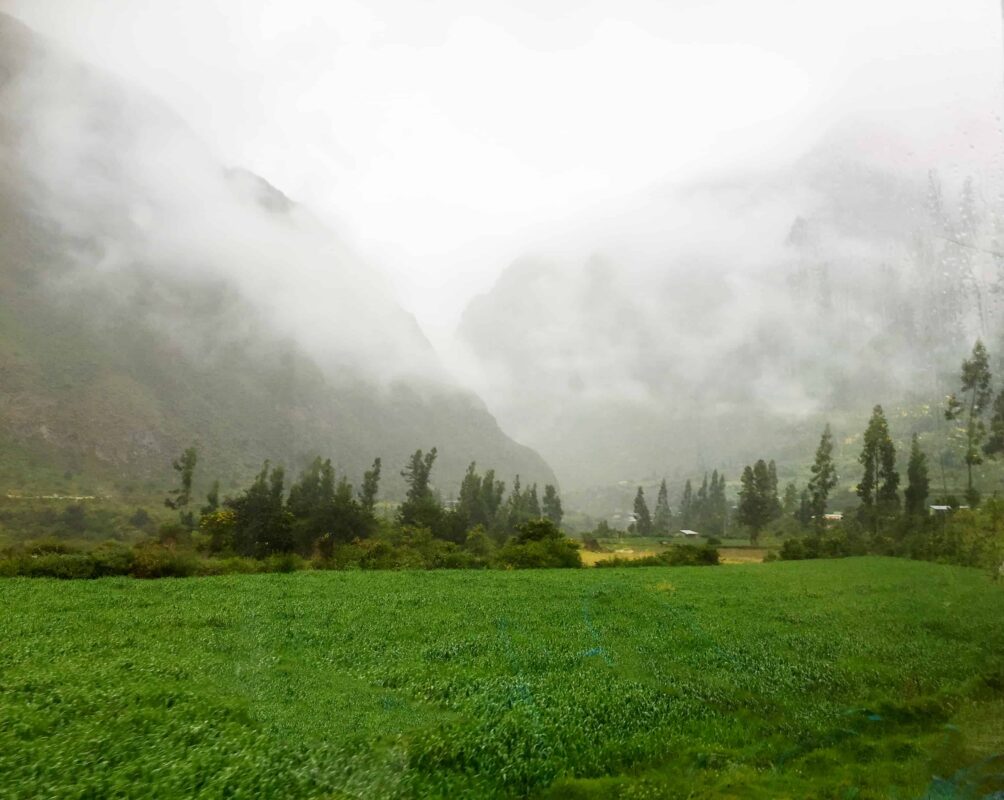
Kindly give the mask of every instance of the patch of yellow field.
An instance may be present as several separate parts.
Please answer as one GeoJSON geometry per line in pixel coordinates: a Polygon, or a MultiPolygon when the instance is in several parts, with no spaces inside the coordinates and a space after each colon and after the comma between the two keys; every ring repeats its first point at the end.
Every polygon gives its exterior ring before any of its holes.
{"type": "Polygon", "coordinates": [[[768,551],[766,548],[719,548],[720,562],[726,564],[762,563],[768,551]]]}
{"type": "MultiPolygon", "coordinates": [[[[584,550],[580,551],[583,565],[589,567],[595,566],[598,562],[615,558],[631,560],[657,555],[661,552],[660,550],[623,548],[607,552],[593,552],[584,550]]],[[[721,564],[737,564],[762,563],[765,556],[769,552],[767,548],[739,548],[719,547],[720,560],[721,564]]]]}
{"type": "Polygon", "coordinates": [[[636,559],[659,554],[654,550],[637,550],[626,548],[610,552],[594,552],[583,550],[581,552],[582,561],[585,566],[593,566],[600,561],[608,560],[612,558],[629,559],[636,559]]]}

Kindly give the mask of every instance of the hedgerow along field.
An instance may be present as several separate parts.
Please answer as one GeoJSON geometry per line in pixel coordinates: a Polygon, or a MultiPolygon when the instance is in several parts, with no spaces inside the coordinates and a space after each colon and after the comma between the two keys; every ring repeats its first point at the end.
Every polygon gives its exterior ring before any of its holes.
{"type": "Polygon", "coordinates": [[[998,753],[1004,752],[1004,590],[979,571],[904,560],[865,558],[727,567],[489,572],[298,573],[150,581],[120,578],[81,582],[21,579],[0,580],[0,797],[16,797],[648,797],[978,797],[1002,786],[998,753]]]}

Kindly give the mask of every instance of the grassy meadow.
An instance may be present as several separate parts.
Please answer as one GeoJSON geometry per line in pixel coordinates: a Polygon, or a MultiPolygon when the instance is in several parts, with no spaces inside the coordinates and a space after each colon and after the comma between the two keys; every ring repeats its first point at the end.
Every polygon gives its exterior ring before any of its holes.
{"type": "Polygon", "coordinates": [[[862,558],[701,568],[454,572],[315,572],[151,581],[117,578],[86,581],[0,580],[0,796],[4,798],[223,797],[763,797],[903,798],[983,797],[1004,784],[1004,588],[977,570],[895,559],[862,558]]]}

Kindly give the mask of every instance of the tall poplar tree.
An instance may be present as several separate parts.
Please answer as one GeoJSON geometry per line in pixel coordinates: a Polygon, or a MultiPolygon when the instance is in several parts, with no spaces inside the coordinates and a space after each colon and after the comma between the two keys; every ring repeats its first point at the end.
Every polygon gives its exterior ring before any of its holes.
{"type": "Polygon", "coordinates": [[[777,500],[776,489],[772,491],[772,483],[767,465],[761,458],[752,467],[747,465],[741,474],[738,510],[739,521],[749,528],[751,544],[757,544],[761,532],[770,520],[777,500]]]}
{"type": "Polygon", "coordinates": [[[437,450],[434,446],[428,453],[418,450],[410,457],[408,463],[401,473],[408,487],[405,500],[399,508],[399,519],[402,524],[426,527],[430,529],[436,529],[442,515],[442,509],[438,500],[431,487],[431,472],[437,456],[437,450]]]}
{"type": "Polygon", "coordinates": [[[829,493],[836,486],[838,478],[832,456],[833,446],[830,425],[826,424],[817,449],[814,463],[811,468],[812,476],[808,482],[809,500],[809,512],[818,530],[822,530],[825,526],[825,517],[829,493]]]}
{"type": "Polygon", "coordinates": [[[539,519],[543,516],[537,490],[537,484],[533,483],[525,496],[525,506],[527,516],[531,519],[539,519]]]}
{"type": "Polygon", "coordinates": [[[781,516],[782,512],[782,508],[778,493],[778,482],[776,462],[772,459],[767,463],[767,472],[768,480],[767,489],[771,520],[781,516]]]}
{"type": "Polygon", "coordinates": [[[665,535],[669,534],[671,523],[671,512],[668,500],[668,492],[665,479],[663,479],[660,485],[655,506],[653,520],[653,528],[655,533],[659,535],[665,535]]]}
{"type": "Polygon", "coordinates": [[[635,532],[642,536],[649,536],[652,532],[652,520],[644,495],[643,489],[639,485],[635,498],[633,507],[635,522],[635,532]]]}
{"type": "Polygon", "coordinates": [[[690,527],[693,523],[693,491],[690,479],[687,479],[683,491],[680,505],[681,523],[684,528],[690,527]]]}
{"type": "Polygon", "coordinates": [[[920,448],[918,435],[914,433],[912,438],[907,473],[908,485],[904,493],[906,514],[915,517],[927,515],[927,499],[929,492],[929,482],[926,455],[920,448]]]}
{"type": "Polygon", "coordinates": [[[376,499],[378,494],[381,471],[381,458],[376,458],[373,463],[371,469],[364,472],[362,486],[359,492],[359,501],[362,507],[367,513],[371,514],[375,511],[376,499]]]}
{"type": "Polygon", "coordinates": [[[169,497],[164,500],[165,506],[178,511],[181,524],[189,530],[194,529],[195,525],[194,513],[188,509],[191,497],[194,473],[198,458],[197,449],[192,446],[185,449],[180,458],[172,462],[172,467],[179,474],[180,487],[169,492],[169,497]]]}
{"type": "Polygon", "coordinates": [[[542,507],[543,515],[557,526],[560,526],[563,516],[563,510],[561,500],[555,487],[550,484],[546,484],[542,501],[542,507]]]}
{"type": "Polygon", "coordinates": [[[972,467],[982,463],[982,444],[986,434],[983,416],[992,399],[991,376],[988,355],[982,341],[977,340],[973,348],[971,357],[963,361],[961,369],[961,398],[954,393],[948,397],[945,412],[945,418],[950,421],[965,419],[966,450],[964,459],[967,466],[967,500],[972,505],[979,503],[979,494],[973,487],[972,467]]]}
{"type": "Polygon", "coordinates": [[[871,524],[877,533],[879,518],[884,515],[896,512],[899,504],[898,493],[899,476],[895,466],[896,461],[895,448],[888,430],[888,425],[881,405],[876,405],[864,435],[864,442],[859,461],[865,470],[856,492],[861,499],[861,512],[864,519],[871,524]]]}
{"type": "Polygon", "coordinates": [[[709,523],[709,533],[716,536],[723,535],[725,530],[728,507],[725,491],[725,478],[723,474],[719,475],[717,468],[712,474],[709,492],[709,512],[707,516],[709,523]]]}

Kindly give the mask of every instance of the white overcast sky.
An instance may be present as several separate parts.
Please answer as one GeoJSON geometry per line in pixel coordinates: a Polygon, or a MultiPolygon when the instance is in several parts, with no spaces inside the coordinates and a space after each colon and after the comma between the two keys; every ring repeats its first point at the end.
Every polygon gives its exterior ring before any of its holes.
{"type": "Polygon", "coordinates": [[[226,163],[246,165],[319,213],[392,278],[402,302],[436,339],[450,330],[471,295],[488,287],[507,262],[546,237],[549,229],[655,184],[785,163],[846,115],[949,120],[970,105],[998,103],[1002,72],[1000,7],[997,0],[617,0],[605,2],[451,0],[446,2],[306,0],[0,0],[0,7],[95,63],[154,93],[174,108],[226,163]]]}

